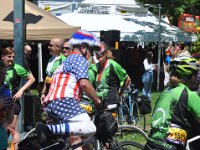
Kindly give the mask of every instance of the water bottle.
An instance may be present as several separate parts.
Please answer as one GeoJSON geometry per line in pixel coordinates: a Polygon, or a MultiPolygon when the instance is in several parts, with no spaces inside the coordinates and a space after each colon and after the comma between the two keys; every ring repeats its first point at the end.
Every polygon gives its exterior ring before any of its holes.
{"type": "Polygon", "coordinates": [[[11,97],[11,94],[9,88],[9,86],[5,81],[3,85],[2,92],[3,94],[9,97],[11,97]]]}

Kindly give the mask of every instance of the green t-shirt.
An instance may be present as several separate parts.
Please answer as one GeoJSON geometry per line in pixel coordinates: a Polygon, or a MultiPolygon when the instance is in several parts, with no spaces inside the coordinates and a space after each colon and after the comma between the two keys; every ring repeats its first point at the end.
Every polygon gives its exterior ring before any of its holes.
{"type": "Polygon", "coordinates": [[[22,78],[26,78],[28,77],[30,73],[23,67],[22,66],[15,63],[9,68],[8,67],[7,74],[5,80],[5,82],[9,84],[11,93],[13,94],[13,91],[18,89],[21,79],[22,78]]]}
{"type": "Polygon", "coordinates": [[[97,73],[97,69],[96,64],[91,64],[89,67],[88,74],[90,83],[92,84],[94,88],[96,88],[95,85],[95,81],[97,73]]]}
{"type": "Polygon", "coordinates": [[[161,142],[165,140],[162,140],[167,138],[168,134],[168,129],[171,123],[175,124],[179,126],[187,132],[188,131],[192,128],[194,121],[195,123],[195,118],[200,118],[200,97],[194,92],[190,90],[183,84],[179,83],[179,84],[176,88],[170,89],[168,88],[162,92],[162,93],[156,102],[153,113],[152,119],[151,130],[149,136],[149,141],[161,146],[162,147],[171,147],[169,146],[171,145],[161,142]]]}
{"type": "MultiPolygon", "coordinates": [[[[106,100],[107,102],[111,104],[114,103],[119,102],[119,97],[118,93],[120,88],[120,83],[125,81],[128,76],[128,75],[125,69],[122,68],[120,64],[109,58],[102,72],[98,72],[98,69],[99,65],[97,62],[96,67],[97,73],[94,83],[96,88],[97,94],[102,100],[106,100]]],[[[90,80],[94,80],[95,79],[90,79],[90,80]]],[[[94,67],[93,68],[95,71],[94,67]]]]}
{"type": "Polygon", "coordinates": [[[47,65],[46,72],[48,77],[51,78],[54,72],[57,68],[66,58],[63,54],[59,55],[61,56],[55,57],[54,56],[50,58],[47,65]]]}

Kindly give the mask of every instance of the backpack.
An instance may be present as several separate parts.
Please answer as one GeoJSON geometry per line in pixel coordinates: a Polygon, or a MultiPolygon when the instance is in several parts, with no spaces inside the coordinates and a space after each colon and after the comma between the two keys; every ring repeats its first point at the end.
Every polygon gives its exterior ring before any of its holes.
{"type": "Polygon", "coordinates": [[[95,125],[97,130],[95,135],[97,139],[103,142],[111,141],[114,135],[117,131],[118,129],[118,125],[116,119],[115,119],[110,111],[105,111],[107,112],[102,112],[96,115],[94,122],[95,125]]]}
{"type": "Polygon", "coordinates": [[[151,101],[145,96],[141,95],[143,96],[139,96],[138,99],[138,103],[140,114],[144,115],[147,114],[151,113],[152,109],[151,105],[151,101]]]}

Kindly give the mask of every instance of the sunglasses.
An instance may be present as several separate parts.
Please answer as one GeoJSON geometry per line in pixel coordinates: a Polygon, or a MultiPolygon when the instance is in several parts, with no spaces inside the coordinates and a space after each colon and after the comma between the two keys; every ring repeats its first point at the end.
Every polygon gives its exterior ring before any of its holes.
{"type": "Polygon", "coordinates": [[[94,51],[93,53],[96,57],[100,58],[100,57],[104,56],[105,52],[101,53],[98,51],[94,51]]]}
{"type": "Polygon", "coordinates": [[[63,47],[63,50],[71,50],[71,48],[67,47],[63,47]]]}

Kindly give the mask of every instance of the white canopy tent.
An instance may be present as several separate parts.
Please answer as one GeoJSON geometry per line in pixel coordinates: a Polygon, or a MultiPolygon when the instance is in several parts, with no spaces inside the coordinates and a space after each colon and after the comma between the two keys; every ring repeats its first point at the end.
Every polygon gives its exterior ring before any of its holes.
{"type": "MultiPolygon", "coordinates": [[[[86,14],[70,13],[66,13],[56,17],[58,17],[65,22],[75,26],[79,25],[83,29],[90,31],[94,33],[99,37],[100,37],[100,31],[103,30],[105,31],[110,30],[120,30],[121,33],[120,38],[121,36],[121,41],[149,41],[149,42],[158,40],[158,18],[152,15],[150,17],[150,12],[147,17],[138,17],[131,15],[132,16],[118,15],[110,15],[86,14]]],[[[177,27],[173,26],[162,20],[161,23],[161,41],[163,42],[176,41],[192,41],[191,35],[177,28],[177,27]]]]}
{"type": "MultiPolygon", "coordinates": [[[[148,11],[148,8],[144,8],[139,5],[133,0],[103,0],[99,1],[95,0],[78,0],[74,1],[68,1],[64,4],[60,6],[52,8],[51,11],[52,13],[65,22],[74,26],[81,26],[81,28],[90,31],[94,33],[100,38],[100,31],[105,30],[103,31],[112,30],[120,30],[120,35],[121,41],[136,41],[141,43],[145,41],[149,42],[154,41],[158,41],[159,18],[148,11]]],[[[161,19],[160,29],[161,37],[160,42],[182,41],[195,41],[196,36],[185,32],[174,26],[173,26],[161,19]]],[[[48,2],[43,1],[43,4],[47,4],[48,2]]]]}
{"type": "MultiPolygon", "coordinates": [[[[140,17],[130,14],[126,15],[112,14],[89,14],[70,12],[72,13],[64,13],[60,15],[57,15],[58,18],[71,25],[76,26],[81,26],[81,28],[94,33],[99,37],[100,37],[100,31],[103,30],[105,31],[110,30],[118,30],[121,32],[120,37],[121,37],[121,41],[138,41],[136,42],[146,41],[150,42],[154,41],[158,41],[158,37],[159,21],[158,17],[149,12],[148,12],[146,16],[138,16],[140,17]]],[[[161,42],[182,41],[194,41],[193,36],[189,33],[187,33],[174,26],[173,26],[161,19],[161,42]]]]}

